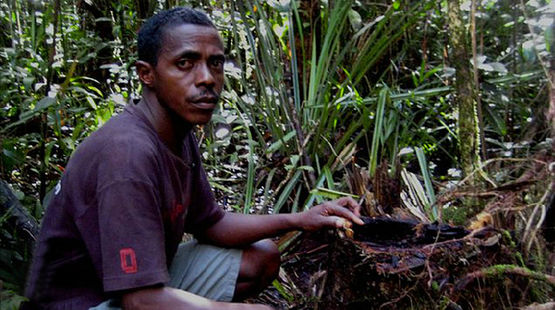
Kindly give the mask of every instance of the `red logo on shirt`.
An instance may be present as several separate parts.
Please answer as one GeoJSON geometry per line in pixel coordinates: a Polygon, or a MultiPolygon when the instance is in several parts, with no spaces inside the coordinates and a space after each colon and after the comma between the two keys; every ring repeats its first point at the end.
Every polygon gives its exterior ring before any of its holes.
{"type": "Polygon", "coordinates": [[[131,248],[124,248],[120,250],[120,255],[121,267],[123,271],[124,272],[128,274],[131,273],[136,273],[137,271],[137,265],[135,251],[131,248]]]}
{"type": "Polygon", "coordinates": [[[185,209],[183,205],[178,203],[175,203],[174,201],[174,206],[170,211],[170,218],[172,223],[175,223],[178,217],[183,213],[185,209]]]}

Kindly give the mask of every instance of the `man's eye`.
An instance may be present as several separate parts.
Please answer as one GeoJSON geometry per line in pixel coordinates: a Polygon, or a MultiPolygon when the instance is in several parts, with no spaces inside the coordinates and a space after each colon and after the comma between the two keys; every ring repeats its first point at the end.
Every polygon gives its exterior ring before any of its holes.
{"type": "Polygon", "coordinates": [[[188,68],[192,66],[192,61],[189,59],[182,59],[177,62],[177,66],[181,68],[188,68]]]}
{"type": "Polygon", "coordinates": [[[212,66],[220,68],[223,67],[224,63],[224,61],[220,59],[216,59],[212,61],[212,66]]]}

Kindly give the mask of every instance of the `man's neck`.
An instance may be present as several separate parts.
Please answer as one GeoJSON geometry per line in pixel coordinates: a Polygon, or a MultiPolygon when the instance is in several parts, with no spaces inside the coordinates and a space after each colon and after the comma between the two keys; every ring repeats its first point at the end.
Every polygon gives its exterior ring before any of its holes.
{"type": "Polygon", "coordinates": [[[192,129],[192,125],[186,122],[173,113],[159,101],[155,93],[145,87],[140,101],[137,106],[144,114],[156,131],[161,139],[170,149],[176,155],[180,156],[182,151],[182,142],[184,138],[192,129]]]}

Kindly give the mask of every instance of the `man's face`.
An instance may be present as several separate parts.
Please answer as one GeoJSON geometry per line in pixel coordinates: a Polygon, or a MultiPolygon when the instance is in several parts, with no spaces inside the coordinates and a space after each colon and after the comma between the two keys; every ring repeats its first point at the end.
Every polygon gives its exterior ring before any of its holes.
{"type": "Polygon", "coordinates": [[[170,26],[163,31],[162,44],[157,64],[154,68],[154,82],[151,86],[162,106],[168,108],[185,121],[191,124],[205,124],[210,120],[223,86],[224,76],[224,51],[222,42],[216,29],[206,26],[187,24],[170,26]]]}

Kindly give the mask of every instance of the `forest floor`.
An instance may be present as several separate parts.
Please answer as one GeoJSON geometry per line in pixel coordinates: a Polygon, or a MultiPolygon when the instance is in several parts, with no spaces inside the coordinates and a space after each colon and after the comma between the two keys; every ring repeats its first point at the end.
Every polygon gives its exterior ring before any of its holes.
{"type": "MultiPolygon", "coordinates": [[[[273,285],[252,301],[271,305],[277,309],[525,309],[555,309],[555,246],[553,230],[553,173],[546,163],[553,163],[551,155],[530,159],[528,165],[511,182],[478,192],[473,196],[487,200],[479,202],[483,210],[465,226],[425,222],[404,216],[386,215],[364,217],[365,225],[344,231],[325,231],[313,233],[291,233],[280,238],[279,243],[282,250],[282,267],[278,278],[273,285]],[[539,204],[524,201],[534,193],[541,198],[539,204]],[[540,205],[547,206],[547,210],[536,207],[540,205]]],[[[438,201],[444,202],[465,192],[456,188],[438,201]]]]}
{"type": "MultiPolygon", "coordinates": [[[[272,287],[263,292],[255,301],[271,305],[278,309],[512,309],[537,302],[546,303],[554,299],[555,277],[535,271],[524,265],[511,233],[488,227],[473,231],[447,225],[419,224],[409,221],[396,222],[390,219],[379,219],[355,232],[353,240],[341,232],[323,232],[297,235],[285,254],[279,278],[272,287]],[[390,227],[385,234],[366,234],[386,227],[386,223],[390,227]]],[[[553,269],[553,262],[546,269],[553,269]]]]}

